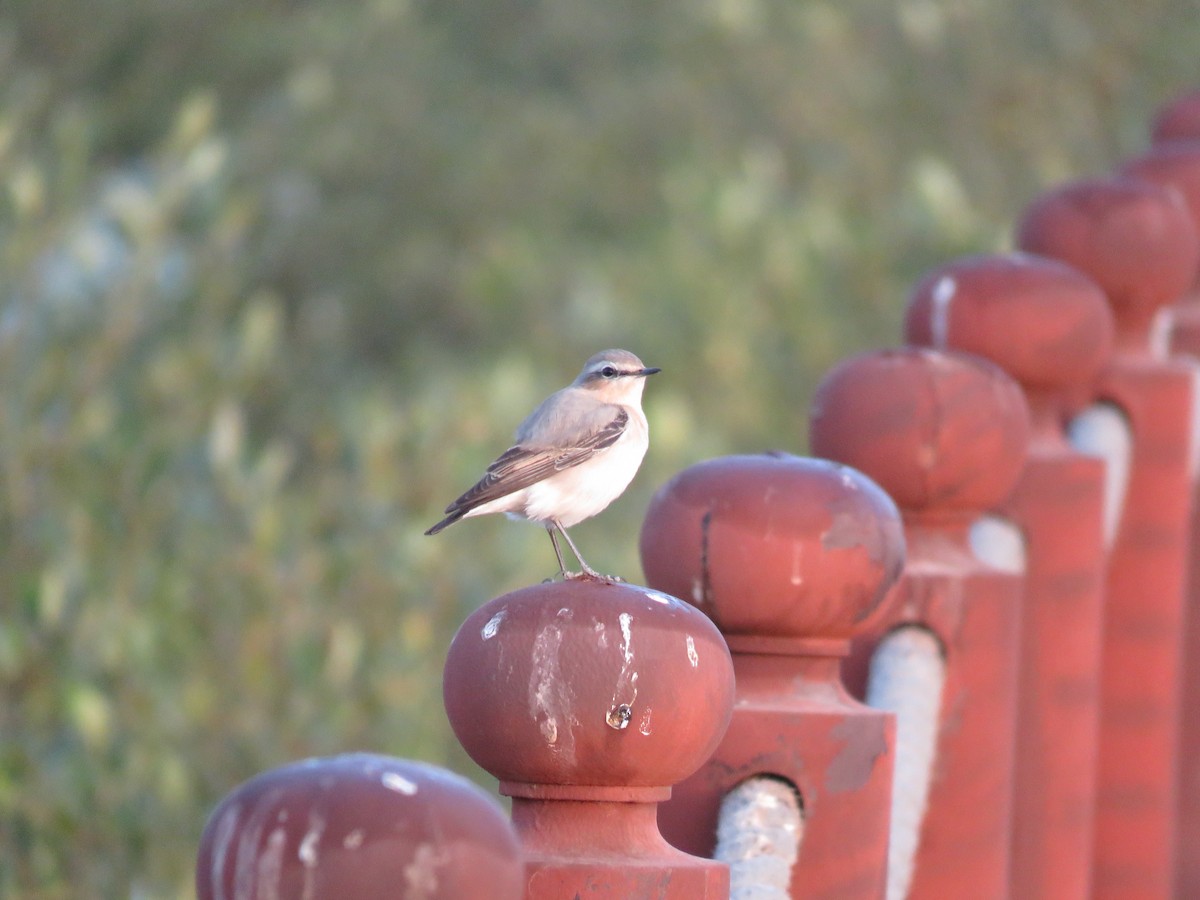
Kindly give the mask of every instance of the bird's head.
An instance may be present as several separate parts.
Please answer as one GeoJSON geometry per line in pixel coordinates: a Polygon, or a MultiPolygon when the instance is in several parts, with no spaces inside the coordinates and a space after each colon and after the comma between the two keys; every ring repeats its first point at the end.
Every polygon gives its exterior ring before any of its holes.
{"type": "Polygon", "coordinates": [[[646,367],[637,356],[627,350],[611,349],[596,354],[588,360],[573,384],[595,392],[606,402],[627,403],[639,400],[644,386],[645,377],[660,372],[659,367],[646,367]]]}

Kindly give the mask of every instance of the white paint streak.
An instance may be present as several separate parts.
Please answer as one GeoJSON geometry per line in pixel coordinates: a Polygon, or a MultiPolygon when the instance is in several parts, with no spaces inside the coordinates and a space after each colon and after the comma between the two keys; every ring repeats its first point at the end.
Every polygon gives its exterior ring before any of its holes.
{"type": "Polygon", "coordinates": [[[619,616],[620,629],[622,633],[623,651],[624,658],[626,665],[632,663],[633,656],[631,645],[631,626],[632,618],[631,614],[623,612],[619,616]]]}
{"type": "Polygon", "coordinates": [[[957,292],[957,284],[954,278],[948,275],[942,277],[935,286],[932,295],[933,304],[930,316],[931,339],[934,347],[946,350],[948,338],[950,305],[957,292]]]}
{"type": "MultiPolygon", "coordinates": [[[[621,648],[623,663],[616,684],[610,709],[605,711],[606,721],[611,717],[612,711],[623,705],[632,711],[637,695],[638,672],[632,670],[634,656],[632,648],[632,614],[623,611],[618,617],[622,635],[621,648]]],[[[620,726],[622,730],[628,723],[627,718],[620,726]]]]}
{"type": "Polygon", "coordinates": [[[647,708],[642,718],[639,728],[640,733],[646,736],[651,735],[651,718],[652,710],[647,708]]]}
{"type": "Polygon", "coordinates": [[[667,595],[651,590],[642,591],[646,597],[652,601],[666,605],[670,605],[673,599],[667,595]]]}
{"type": "Polygon", "coordinates": [[[704,600],[703,587],[702,581],[699,577],[693,578],[692,587],[692,599],[695,605],[702,605],[704,600]]]}
{"type": "MultiPolygon", "coordinates": [[[[280,882],[286,838],[285,830],[280,827],[273,830],[268,837],[265,847],[258,856],[254,876],[255,893],[252,895],[258,900],[280,900],[280,882]]],[[[238,893],[239,898],[244,895],[238,893]]]]}
{"type": "Polygon", "coordinates": [[[398,773],[392,772],[385,772],[381,778],[381,783],[389,789],[408,796],[414,796],[418,791],[418,785],[398,773]]]}
{"type": "Polygon", "coordinates": [[[494,615],[481,629],[481,634],[482,640],[487,641],[494,637],[498,632],[500,626],[505,616],[506,610],[501,610],[494,615]]]}
{"type": "Polygon", "coordinates": [[[449,861],[450,857],[446,852],[439,853],[432,844],[422,844],[416,848],[412,862],[403,869],[407,890],[404,896],[410,900],[423,900],[436,896],[439,885],[439,869],[449,861]]]}
{"type": "Polygon", "coordinates": [[[695,646],[694,639],[691,635],[687,635],[686,639],[687,651],[687,655],[690,663],[693,668],[698,667],[698,655],[695,646]]]}
{"type": "Polygon", "coordinates": [[[563,637],[562,629],[556,624],[545,625],[535,637],[531,651],[532,655],[528,691],[529,712],[546,741],[553,749],[563,751],[573,757],[573,741],[559,742],[565,737],[569,737],[570,706],[569,688],[561,674],[559,655],[563,637]]]}
{"type": "Polygon", "coordinates": [[[365,835],[364,829],[355,829],[347,834],[343,840],[343,847],[347,850],[353,850],[358,848],[362,845],[365,835]]]}
{"type": "Polygon", "coordinates": [[[314,867],[318,860],[318,845],[326,823],[323,817],[314,812],[310,814],[308,830],[301,841],[298,850],[298,859],[308,868],[314,867]]]}
{"type": "Polygon", "coordinates": [[[793,545],[792,562],[790,577],[791,586],[798,587],[803,584],[802,560],[803,554],[803,545],[798,542],[793,545]]]}

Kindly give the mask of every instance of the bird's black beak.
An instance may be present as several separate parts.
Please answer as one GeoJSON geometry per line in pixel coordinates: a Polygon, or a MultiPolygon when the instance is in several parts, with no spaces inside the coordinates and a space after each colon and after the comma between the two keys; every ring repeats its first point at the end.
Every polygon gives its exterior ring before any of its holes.
{"type": "Polygon", "coordinates": [[[655,367],[643,367],[643,368],[634,372],[633,374],[644,377],[661,372],[661,368],[655,367]]]}

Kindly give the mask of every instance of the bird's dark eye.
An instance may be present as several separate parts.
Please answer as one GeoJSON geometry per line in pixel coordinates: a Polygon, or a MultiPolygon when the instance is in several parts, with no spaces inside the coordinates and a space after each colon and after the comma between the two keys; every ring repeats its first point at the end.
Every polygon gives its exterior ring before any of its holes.
{"type": "Polygon", "coordinates": [[[601,375],[606,378],[612,378],[616,376],[617,372],[616,368],[610,365],[605,365],[600,371],[601,375]]]}

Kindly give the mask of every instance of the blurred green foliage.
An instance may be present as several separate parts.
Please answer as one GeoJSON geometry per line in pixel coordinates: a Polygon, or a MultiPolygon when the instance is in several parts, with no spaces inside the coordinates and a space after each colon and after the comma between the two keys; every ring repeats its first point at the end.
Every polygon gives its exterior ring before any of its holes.
{"type": "Polygon", "coordinates": [[[637,527],[651,491],[682,466],[719,453],[802,447],[806,404],[819,375],[846,353],[895,341],[906,289],[923,269],[956,254],[1003,247],[1019,209],[1047,182],[1101,171],[1144,144],[1148,115],[1192,78],[1200,21],[1184,0],[1136,3],[900,0],[897,4],[712,0],[689,4],[515,0],[439,4],[409,0],[11,1],[0,8],[0,847],[0,895],[17,897],[188,897],[195,846],[209,808],[241,779],[296,757],[365,748],[473,770],[449,734],[440,705],[441,659],[458,622],[481,601],[555,571],[545,534],[496,519],[469,522],[431,540],[421,533],[499,450],[524,413],[599,348],[624,345],[665,370],[646,392],[653,444],[640,478],[610,511],[574,532],[594,564],[638,578],[637,527]]]}

